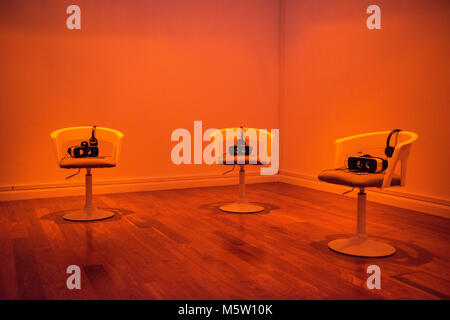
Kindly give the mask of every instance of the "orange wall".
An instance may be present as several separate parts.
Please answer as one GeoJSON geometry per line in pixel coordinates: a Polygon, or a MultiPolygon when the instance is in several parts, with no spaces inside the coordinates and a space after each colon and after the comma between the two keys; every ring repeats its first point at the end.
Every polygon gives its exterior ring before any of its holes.
{"type": "Polygon", "coordinates": [[[313,0],[223,0],[219,1],[189,0],[46,1],[5,0],[0,2],[0,186],[54,183],[63,183],[68,171],[57,168],[49,135],[54,129],[71,126],[95,124],[118,129],[126,133],[120,167],[95,171],[96,179],[140,178],[223,172],[224,167],[203,165],[177,166],[170,162],[171,131],[180,127],[192,129],[194,120],[203,120],[205,128],[243,125],[264,128],[281,128],[281,168],[314,177],[321,169],[333,166],[333,139],[359,133],[400,127],[420,134],[411,154],[406,192],[449,200],[449,169],[445,166],[449,155],[448,103],[449,99],[448,20],[449,2],[444,0],[349,1],[313,0]],[[82,9],[82,31],[70,31],[65,28],[66,7],[75,2],[82,9]],[[367,30],[365,9],[371,4],[378,4],[382,11],[382,30],[367,30]],[[284,5],[283,28],[279,29],[280,3],[284,5]],[[283,52],[281,70],[278,65],[280,46],[283,52]],[[281,93],[278,87],[281,72],[281,93]]]}
{"type": "Polygon", "coordinates": [[[0,186],[49,183],[66,183],[63,178],[72,172],[57,168],[49,133],[55,129],[72,126],[95,124],[120,130],[126,134],[119,168],[95,170],[96,179],[111,179],[182,175],[224,171],[224,167],[203,165],[177,166],[170,161],[170,151],[175,144],[170,141],[172,131],[177,128],[193,129],[193,120],[203,120],[204,129],[245,125],[263,128],[278,128],[278,50],[279,2],[275,0],[226,0],[216,1],[194,0],[118,0],[64,1],[2,0],[0,4],[0,162],[0,186]],[[82,31],[66,30],[66,7],[75,3],[81,7],[82,31]]]}
{"type": "Polygon", "coordinates": [[[406,0],[372,1],[350,0],[342,1],[320,0],[284,0],[285,19],[284,56],[281,125],[282,146],[281,169],[294,171],[303,175],[315,176],[323,169],[333,167],[334,153],[334,139],[360,133],[401,128],[419,133],[419,139],[413,147],[408,165],[407,187],[398,190],[415,194],[450,200],[449,165],[448,167],[450,132],[448,125],[449,117],[449,59],[450,45],[449,24],[450,1],[406,0]],[[381,30],[367,30],[366,25],[366,7],[375,3],[381,7],[381,30]]]}

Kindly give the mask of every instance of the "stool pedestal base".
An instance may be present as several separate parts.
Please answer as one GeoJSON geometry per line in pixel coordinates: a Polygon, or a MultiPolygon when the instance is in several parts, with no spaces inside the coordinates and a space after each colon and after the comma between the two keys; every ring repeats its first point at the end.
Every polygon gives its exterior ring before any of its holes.
{"type": "Polygon", "coordinates": [[[65,220],[74,221],[90,221],[101,220],[109,218],[115,215],[112,211],[103,210],[95,208],[93,202],[92,185],[92,181],[91,168],[86,168],[85,185],[85,205],[83,209],[79,210],[75,210],[65,214],[63,217],[65,220]]]}
{"type": "Polygon", "coordinates": [[[232,203],[220,206],[220,210],[227,212],[234,213],[255,213],[260,212],[264,210],[264,207],[255,204],[249,203],[243,203],[235,202],[237,203],[232,203]]]}
{"type": "Polygon", "coordinates": [[[220,210],[231,213],[255,213],[263,211],[264,207],[254,204],[247,202],[245,195],[245,169],[244,165],[240,165],[239,178],[239,198],[237,202],[224,205],[220,206],[220,210]]]}
{"type": "Polygon", "coordinates": [[[109,218],[114,216],[114,213],[111,211],[104,210],[93,208],[88,209],[84,208],[84,209],[72,211],[64,215],[63,217],[65,220],[74,221],[90,221],[101,220],[109,218]]]}
{"type": "Polygon", "coordinates": [[[328,248],[336,252],[348,255],[362,257],[385,257],[393,255],[396,251],[396,249],[390,245],[385,243],[369,239],[365,236],[355,236],[350,238],[344,239],[340,239],[334,240],[328,243],[328,248]]]}

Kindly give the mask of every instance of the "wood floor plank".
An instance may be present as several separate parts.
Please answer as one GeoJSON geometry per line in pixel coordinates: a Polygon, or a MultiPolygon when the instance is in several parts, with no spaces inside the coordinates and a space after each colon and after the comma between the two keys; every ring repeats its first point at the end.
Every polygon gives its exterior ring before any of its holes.
{"type": "Polygon", "coordinates": [[[46,298],[40,274],[40,269],[35,257],[32,243],[29,238],[18,238],[13,240],[14,259],[15,261],[16,275],[19,297],[22,299],[44,299],[46,298]]]}

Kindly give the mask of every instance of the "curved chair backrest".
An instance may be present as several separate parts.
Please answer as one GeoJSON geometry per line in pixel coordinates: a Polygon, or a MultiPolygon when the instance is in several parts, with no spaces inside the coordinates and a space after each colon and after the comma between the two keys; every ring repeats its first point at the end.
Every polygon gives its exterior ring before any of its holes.
{"type": "MultiPolygon", "coordinates": [[[[386,145],[386,141],[390,131],[382,131],[380,132],[376,132],[357,135],[352,136],[335,140],[336,147],[335,166],[337,168],[343,166],[347,158],[365,150],[383,147],[383,151],[386,145]]],[[[404,186],[406,179],[406,174],[407,162],[412,143],[419,137],[416,133],[407,131],[402,131],[393,135],[390,142],[390,146],[395,146],[395,150],[392,157],[389,161],[389,165],[384,177],[382,188],[391,186],[391,182],[397,165],[400,161],[401,165],[401,185],[404,186]]]]}
{"type": "MultiPolygon", "coordinates": [[[[243,128],[244,132],[244,137],[246,144],[252,147],[254,151],[251,153],[251,157],[260,159],[266,162],[270,162],[270,160],[272,149],[272,133],[264,129],[250,128],[243,128]]],[[[237,140],[241,138],[241,127],[233,127],[231,128],[226,128],[215,131],[211,134],[211,138],[215,141],[215,154],[217,163],[221,163],[227,159],[223,159],[224,152],[228,154],[228,148],[237,144],[237,140]]]]}
{"type": "MultiPolygon", "coordinates": [[[[57,156],[59,161],[65,156],[67,151],[62,148],[63,143],[65,142],[77,140],[88,140],[91,135],[92,130],[92,126],[84,126],[82,127],[72,127],[60,129],[53,132],[50,135],[53,140],[55,144],[57,156]]],[[[95,137],[100,141],[107,141],[113,144],[112,158],[118,163],[123,139],[124,135],[120,131],[108,128],[100,127],[96,127],[96,132],[95,137]]]]}

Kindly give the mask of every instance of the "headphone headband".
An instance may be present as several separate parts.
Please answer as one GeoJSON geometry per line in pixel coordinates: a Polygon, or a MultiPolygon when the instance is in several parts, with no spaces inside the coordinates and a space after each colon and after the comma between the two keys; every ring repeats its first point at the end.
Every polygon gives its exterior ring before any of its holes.
{"type": "Polygon", "coordinates": [[[90,137],[89,142],[90,146],[97,146],[98,144],[97,138],[95,136],[96,130],[96,126],[95,124],[92,128],[91,139],[90,137]]]}
{"type": "Polygon", "coordinates": [[[385,154],[388,158],[392,156],[394,152],[395,148],[394,146],[390,146],[390,140],[393,134],[403,131],[400,129],[395,129],[391,131],[391,132],[388,136],[386,143],[385,154]]]}

